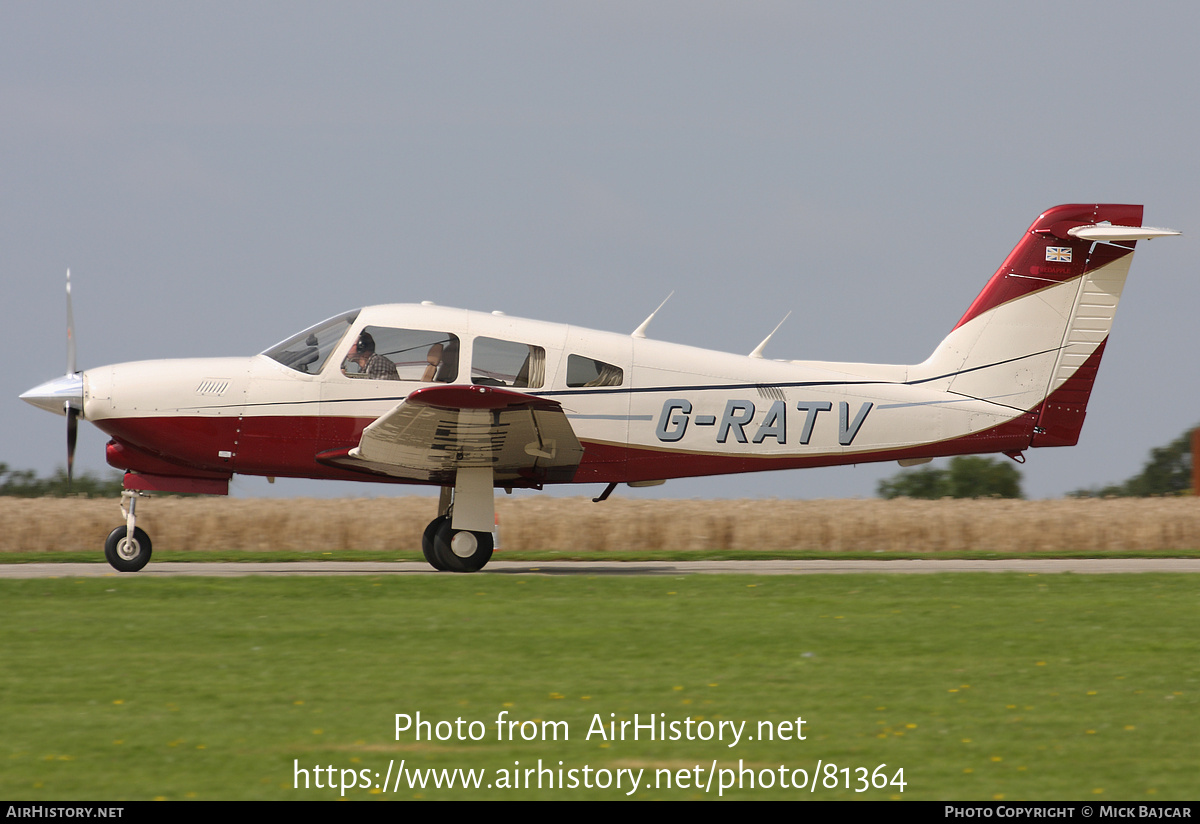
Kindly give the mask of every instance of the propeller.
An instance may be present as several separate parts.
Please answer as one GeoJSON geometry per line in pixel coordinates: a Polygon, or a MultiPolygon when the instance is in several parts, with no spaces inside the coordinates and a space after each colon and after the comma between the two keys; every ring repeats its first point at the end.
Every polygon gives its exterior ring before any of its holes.
{"type": "Polygon", "coordinates": [[[79,410],[67,404],[66,410],[67,424],[67,469],[68,491],[72,489],[73,475],[73,465],[77,439],[79,410]]]}
{"type": "Polygon", "coordinates": [[[77,371],[75,335],[71,294],[70,273],[68,269],[66,287],[67,327],[67,371],[64,375],[41,384],[20,395],[21,399],[42,409],[64,415],[67,419],[67,463],[68,489],[73,482],[73,468],[78,429],[78,420],[82,416],[84,403],[83,376],[77,371]]]}
{"type": "MultiPolygon", "coordinates": [[[[64,405],[64,411],[67,421],[67,470],[68,490],[72,488],[73,476],[73,468],[78,432],[78,419],[82,410],[70,400],[65,400],[64,405]]],[[[67,340],[67,376],[73,376],[77,374],[76,363],[76,347],[71,293],[70,272],[68,268],[66,278],[67,340]]]]}
{"type": "Polygon", "coordinates": [[[66,275],[66,299],[67,321],[67,370],[66,374],[71,375],[76,374],[76,348],[74,330],[74,326],[71,291],[70,272],[68,268],[66,275]]]}

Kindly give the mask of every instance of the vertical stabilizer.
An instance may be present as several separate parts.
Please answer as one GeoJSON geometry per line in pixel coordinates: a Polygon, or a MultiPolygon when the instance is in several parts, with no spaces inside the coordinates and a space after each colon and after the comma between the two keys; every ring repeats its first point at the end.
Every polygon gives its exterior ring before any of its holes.
{"type": "Polygon", "coordinates": [[[952,393],[988,401],[1038,416],[1030,434],[1032,446],[1070,445],[1077,442],[1088,400],[1131,262],[1136,240],[1178,233],[1142,227],[1142,205],[1076,204],[1054,207],[1037,218],[950,333],[926,361],[913,369],[912,378],[952,393]]]}

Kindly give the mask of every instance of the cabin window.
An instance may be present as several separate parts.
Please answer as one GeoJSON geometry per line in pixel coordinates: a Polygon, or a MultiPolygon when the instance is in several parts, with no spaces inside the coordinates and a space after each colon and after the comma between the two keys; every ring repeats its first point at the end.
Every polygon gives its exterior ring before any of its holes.
{"type": "Polygon", "coordinates": [[[285,366],[302,373],[315,374],[321,370],[333,350],[341,341],[356,319],[359,312],[355,311],[350,313],[332,318],[303,331],[261,353],[285,366]]]}
{"type": "Polygon", "coordinates": [[[545,377],[545,350],[538,346],[484,337],[475,338],[472,352],[471,377],[472,383],[479,385],[507,386],[518,388],[542,388],[545,377]]]}
{"type": "Polygon", "coordinates": [[[367,326],[358,334],[342,364],[342,372],[348,377],[357,379],[396,380],[450,383],[457,377],[459,342],[456,336],[446,332],[367,326]]]}
{"type": "Polygon", "coordinates": [[[572,354],[568,356],[567,373],[567,387],[578,387],[620,386],[623,381],[623,371],[620,367],[587,357],[572,354]]]}

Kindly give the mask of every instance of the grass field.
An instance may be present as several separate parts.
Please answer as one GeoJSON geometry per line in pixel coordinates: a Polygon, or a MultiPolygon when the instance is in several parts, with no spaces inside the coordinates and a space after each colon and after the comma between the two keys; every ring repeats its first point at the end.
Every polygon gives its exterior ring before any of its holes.
{"type": "Polygon", "coordinates": [[[716,798],[720,783],[753,774],[756,786],[725,789],[724,798],[838,798],[1166,800],[1195,798],[1200,746],[1197,742],[1200,608],[1191,576],[978,574],[913,576],[467,576],[347,578],[152,579],[138,576],[0,582],[0,612],[5,628],[0,684],[0,796],[15,799],[331,799],[341,794],[327,784],[353,783],[346,798],[624,798],[628,787],[557,789],[490,789],[539,764],[594,784],[623,770],[642,771],[635,798],[716,798]],[[635,716],[685,724],[743,722],[755,740],[608,741],[587,733],[595,721],[632,721],[635,716]],[[391,766],[393,781],[403,759],[406,778],[426,768],[484,770],[481,789],[377,789],[391,766]],[[395,714],[419,714],[425,721],[478,721],[482,740],[416,740],[412,730],[396,734],[395,714]],[[567,730],[568,740],[498,741],[495,722],[502,711],[529,730],[567,730]],[[856,793],[863,781],[890,782],[902,767],[904,783],[856,793]],[[804,740],[756,740],[760,721],[787,738],[804,740]],[[699,789],[716,763],[711,790],[699,789]]]}
{"type": "MultiPolygon", "coordinates": [[[[536,496],[508,498],[502,495],[497,500],[501,547],[512,552],[548,550],[583,555],[618,552],[739,550],[930,554],[943,553],[1169,552],[1200,550],[1200,507],[1194,497],[1096,500],[904,500],[730,501],[613,499],[597,505],[584,498],[567,499],[536,496]]],[[[435,514],[436,500],[416,497],[349,500],[165,498],[148,499],[139,506],[139,524],[151,534],[156,553],[235,549],[258,552],[299,551],[420,551],[420,534],[435,514]]],[[[87,552],[96,558],[109,531],[123,522],[116,500],[0,499],[0,552],[87,552]]]]}

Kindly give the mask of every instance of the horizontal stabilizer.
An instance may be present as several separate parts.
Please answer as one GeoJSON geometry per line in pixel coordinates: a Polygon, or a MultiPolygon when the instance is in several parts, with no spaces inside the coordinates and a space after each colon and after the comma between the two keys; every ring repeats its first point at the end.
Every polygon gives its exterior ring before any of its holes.
{"type": "Polygon", "coordinates": [[[1147,240],[1159,237],[1172,236],[1182,234],[1177,231],[1163,228],[1149,227],[1122,226],[1095,224],[1075,227],[1067,231],[1067,235],[1085,240],[1104,242],[1147,240]]]}

